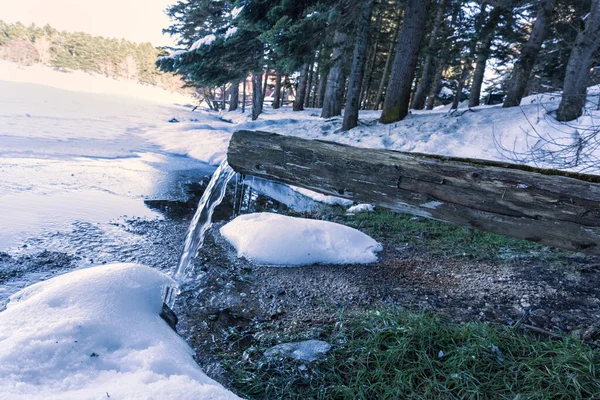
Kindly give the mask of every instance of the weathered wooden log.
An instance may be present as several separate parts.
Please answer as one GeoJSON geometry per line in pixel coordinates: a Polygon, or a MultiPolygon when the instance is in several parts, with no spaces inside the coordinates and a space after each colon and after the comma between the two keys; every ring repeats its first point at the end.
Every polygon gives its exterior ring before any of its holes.
{"type": "Polygon", "coordinates": [[[374,204],[399,212],[406,212],[425,217],[567,249],[600,255],[600,176],[541,169],[520,165],[473,159],[463,159],[423,154],[360,148],[329,142],[310,140],[264,132],[240,131],[234,134],[229,145],[228,160],[233,169],[241,173],[265,178],[302,187],[321,193],[374,204]]]}

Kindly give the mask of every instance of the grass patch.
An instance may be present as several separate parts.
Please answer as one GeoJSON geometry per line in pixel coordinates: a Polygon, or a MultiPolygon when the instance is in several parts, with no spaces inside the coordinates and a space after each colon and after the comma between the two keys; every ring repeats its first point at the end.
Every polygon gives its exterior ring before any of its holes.
{"type": "Polygon", "coordinates": [[[323,336],[333,345],[333,349],[325,359],[308,364],[289,359],[267,361],[262,354],[269,346],[298,339],[298,336],[278,337],[260,334],[259,344],[236,356],[231,353],[225,365],[231,375],[231,387],[241,396],[251,399],[527,399],[600,399],[600,350],[594,349],[574,339],[543,340],[507,327],[478,322],[459,325],[452,324],[440,316],[410,313],[394,310],[351,317],[345,316],[323,336]]]}
{"type": "MultiPolygon", "coordinates": [[[[385,210],[378,209],[371,213],[361,213],[355,216],[348,217],[344,224],[363,230],[377,240],[394,243],[406,243],[417,246],[432,255],[450,257],[465,257],[471,259],[496,259],[529,253],[534,253],[537,257],[546,247],[542,244],[516,239],[501,235],[463,228],[451,224],[404,214],[395,213],[385,210]]],[[[564,251],[552,251],[557,254],[564,251]]]]}

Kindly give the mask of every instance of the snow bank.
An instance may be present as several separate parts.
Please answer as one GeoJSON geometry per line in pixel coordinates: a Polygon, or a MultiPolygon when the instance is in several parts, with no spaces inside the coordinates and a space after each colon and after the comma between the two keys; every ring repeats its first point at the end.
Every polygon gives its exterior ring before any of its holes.
{"type": "Polygon", "coordinates": [[[259,264],[276,265],[308,265],[316,263],[337,264],[370,263],[377,261],[376,253],[382,249],[381,245],[373,239],[357,230],[346,226],[326,221],[297,218],[270,213],[258,213],[239,216],[221,228],[220,232],[237,250],[239,257],[245,257],[259,264]]]}
{"type": "Polygon", "coordinates": [[[203,373],[192,358],[193,351],[159,316],[162,305],[162,291],[165,286],[175,284],[169,277],[151,268],[133,264],[115,264],[72,272],[29,287],[12,296],[6,310],[0,314],[0,399],[105,399],[109,397],[116,399],[231,399],[238,398],[203,373]]]}

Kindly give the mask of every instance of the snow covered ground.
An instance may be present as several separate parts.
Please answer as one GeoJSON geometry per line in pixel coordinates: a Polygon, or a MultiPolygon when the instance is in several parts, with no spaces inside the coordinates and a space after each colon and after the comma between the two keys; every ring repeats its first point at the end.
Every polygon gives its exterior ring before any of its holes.
{"type": "Polygon", "coordinates": [[[317,263],[330,264],[346,264],[369,263],[377,261],[377,252],[382,250],[382,246],[370,237],[355,229],[342,225],[326,221],[297,218],[270,213],[257,213],[239,216],[221,228],[220,232],[237,250],[239,257],[244,257],[258,264],[269,265],[285,265],[289,266],[308,265],[317,263]]]}
{"type": "Polygon", "coordinates": [[[0,313],[0,399],[139,399],[236,399],[237,397],[206,376],[193,359],[193,350],[159,317],[162,307],[162,293],[166,286],[176,284],[169,277],[151,268],[133,264],[115,264],[75,271],[29,287],[12,296],[6,310],[0,313]]]}
{"type": "Polygon", "coordinates": [[[567,124],[558,123],[551,114],[556,110],[560,101],[560,95],[537,95],[524,98],[521,107],[503,108],[499,105],[478,107],[469,111],[463,104],[456,112],[448,113],[448,107],[440,107],[432,111],[414,111],[402,121],[388,125],[378,124],[380,111],[361,111],[359,126],[347,132],[341,132],[341,117],[324,120],[319,117],[320,109],[310,109],[300,112],[293,112],[288,106],[275,111],[268,106],[257,121],[251,121],[249,113],[243,114],[239,111],[222,113],[220,118],[231,123],[227,124],[215,123],[215,112],[199,111],[194,113],[196,121],[169,126],[166,130],[149,131],[148,136],[166,149],[191,156],[212,164],[218,164],[225,155],[229,136],[237,130],[260,130],[312,139],[326,140],[361,147],[436,154],[450,156],[514,162],[536,166],[600,174],[600,137],[591,137],[597,128],[600,112],[596,108],[598,93],[594,87],[590,92],[587,114],[577,120],[567,124]],[[568,158],[576,154],[578,149],[565,150],[563,145],[575,145],[579,143],[586,144],[585,150],[576,165],[568,165],[568,158]]]}

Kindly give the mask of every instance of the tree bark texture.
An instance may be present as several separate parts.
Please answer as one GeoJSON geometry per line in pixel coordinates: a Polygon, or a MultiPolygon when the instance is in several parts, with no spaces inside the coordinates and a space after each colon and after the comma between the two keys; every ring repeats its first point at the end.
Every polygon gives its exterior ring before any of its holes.
{"type": "Polygon", "coordinates": [[[300,111],[304,110],[304,106],[307,87],[308,81],[309,69],[310,65],[307,62],[303,67],[300,75],[295,99],[293,105],[293,111],[300,111]]]}
{"type": "Polygon", "coordinates": [[[253,72],[252,77],[252,120],[256,120],[262,111],[263,106],[262,85],[262,78],[263,70],[258,70],[253,72]]]}
{"type": "Polygon", "coordinates": [[[385,123],[392,123],[403,119],[408,113],[411,90],[420,47],[426,28],[427,17],[430,0],[407,0],[402,27],[396,53],[388,86],[386,92],[382,114],[380,122],[385,123]]]}
{"type": "Polygon", "coordinates": [[[239,88],[240,82],[236,81],[232,83],[231,88],[230,98],[229,111],[233,111],[237,110],[239,101],[239,88]]]}
{"type": "Polygon", "coordinates": [[[400,212],[406,212],[463,226],[542,243],[553,246],[600,255],[600,177],[482,160],[452,158],[421,154],[352,147],[335,143],[309,140],[263,132],[238,131],[229,142],[228,163],[238,172],[306,188],[321,193],[373,204],[400,212]]]}
{"type": "Polygon", "coordinates": [[[333,62],[327,78],[326,88],[323,102],[321,118],[329,118],[340,115],[343,107],[343,101],[345,89],[345,83],[346,77],[344,71],[344,66],[347,60],[347,45],[348,35],[339,31],[335,33],[334,41],[335,45],[332,56],[333,62]]]}

